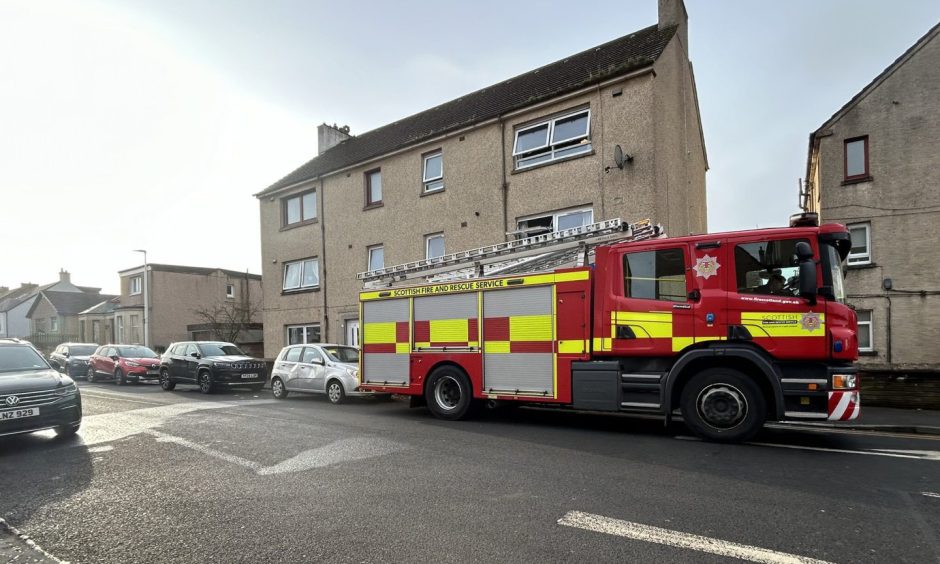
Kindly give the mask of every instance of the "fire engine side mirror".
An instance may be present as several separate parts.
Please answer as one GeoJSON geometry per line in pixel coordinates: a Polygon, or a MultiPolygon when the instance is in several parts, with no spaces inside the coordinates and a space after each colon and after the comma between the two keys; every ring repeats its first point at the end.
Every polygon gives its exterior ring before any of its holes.
{"type": "Polygon", "coordinates": [[[811,305],[816,303],[816,299],[818,291],[817,282],[817,274],[816,263],[813,257],[813,252],[811,247],[806,241],[800,241],[795,246],[795,250],[799,263],[800,296],[809,300],[811,305]]]}
{"type": "Polygon", "coordinates": [[[813,259],[813,251],[810,245],[804,241],[798,241],[795,246],[795,251],[798,259],[800,263],[813,259]]]}

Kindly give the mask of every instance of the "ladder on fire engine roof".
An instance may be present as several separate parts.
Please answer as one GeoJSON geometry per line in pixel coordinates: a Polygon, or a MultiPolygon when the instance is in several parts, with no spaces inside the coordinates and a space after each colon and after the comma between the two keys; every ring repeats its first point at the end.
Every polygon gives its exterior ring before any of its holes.
{"type": "Polygon", "coordinates": [[[647,219],[628,224],[620,219],[612,219],[587,225],[510,241],[445,255],[431,259],[426,259],[359,273],[357,277],[367,289],[388,287],[400,282],[422,277],[433,283],[457,279],[467,279],[500,274],[514,274],[518,272],[534,272],[551,270],[565,266],[580,266],[588,263],[592,248],[600,243],[634,241],[664,236],[663,228],[647,219]]]}

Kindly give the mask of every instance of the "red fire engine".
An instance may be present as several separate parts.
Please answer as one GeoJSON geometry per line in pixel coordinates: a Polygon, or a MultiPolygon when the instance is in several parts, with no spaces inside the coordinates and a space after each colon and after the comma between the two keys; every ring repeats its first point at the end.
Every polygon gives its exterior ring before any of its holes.
{"type": "Polygon", "coordinates": [[[843,262],[851,247],[850,235],[842,224],[819,225],[813,215],[791,217],[791,227],[668,238],[648,220],[631,225],[614,220],[359,274],[367,289],[360,294],[362,358],[360,368],[361,389],[412,396],[412,406],[425,404],[436,417],[454,420],[469,416],[486,400],[548,405],[581,410],[659,414],[668,421],[679,412],[694,434],[714,441],[744,441],[754,436],[766,420],[851,420],[860,414],[855,361],[858,352],[856,315],[844,302],[843,262]],[[396,282],[422,277],[423,285],[396,287],[396,282]]]}

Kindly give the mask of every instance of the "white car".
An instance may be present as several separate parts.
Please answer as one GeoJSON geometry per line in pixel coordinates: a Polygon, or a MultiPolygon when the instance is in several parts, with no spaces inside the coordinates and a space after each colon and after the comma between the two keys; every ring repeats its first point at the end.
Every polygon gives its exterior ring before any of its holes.
{"type": "Polygon", "coordinates": [[[284,399],[292,392],[326,394],[332,404],[340,404],[349,396],[374,396],[373,392],[359,392],[359,349],[351,346],[318,343],[291,345],[283,348],[275,361],[271,381],[273,396],[277,399],[284,399]]]}

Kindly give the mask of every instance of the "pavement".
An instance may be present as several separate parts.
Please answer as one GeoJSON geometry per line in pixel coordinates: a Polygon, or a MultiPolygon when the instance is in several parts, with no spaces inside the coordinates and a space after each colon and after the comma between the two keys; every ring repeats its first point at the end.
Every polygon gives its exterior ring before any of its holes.
{"type": "Polygon", "coordinates": [[[66,561],[74,563],[177,562],[610,562],[940,562],[940,436],[826,427],[768,427],[751,444],[713,444],[694,439],[683,426],[626,417],[537,409],[490,412],[473,421],[443,422],[401,401],[356,400],[336,407],[322,398],[293,395],[285,401],[272,400],[270,393],[232,392],[208,396],[182,386],[168,393],[153,385],[120,387],[80,382],[86,418],[77,438],[61,441],[46,433],[0,440],[0,518],[48,554],[31,557],[17,538],[0,530],[0,562],[66,561]]]}
{"type": "Polygon", "coordinates": [[[940,411],[934,410],[889,408],[885,407],[870,407],[863,404],[861,414],[857,420],[841,422],[814,422],[782,423],[794,427],[809,427],[854,430],[933,435],[940,435],[940,411]]]}

